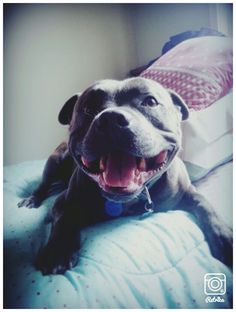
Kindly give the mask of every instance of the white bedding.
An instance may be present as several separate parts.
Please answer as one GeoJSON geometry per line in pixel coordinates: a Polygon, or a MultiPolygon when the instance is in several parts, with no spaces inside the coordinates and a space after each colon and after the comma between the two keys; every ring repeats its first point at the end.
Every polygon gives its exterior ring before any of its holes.
{"type": "Polygon", "coordinates": [[[206,177],[195,183],[195,185],[201,194],[205,196],[215,209],[223,218],[228,225],[233,226],[233,162],[231,161],[221,166],[209,173],[206,177]]]}
{"type": "Polygon", "coordinates": [[[200,111],[191,111],[188,119],[182,123],[182,150],[180,156],[185,163],[192,181],[196,181],[207,175],[212,169],[233,159],[233,93],[229,92],[227,95],[217,101],[212,105],[200,111]]]}
{"type": "MultiPolygon", "coordinates": [[[[136,218],[122,218],[92,227],[83,230],[80,260],[77,266],[64,275],[44,276],[34,268],[33,261],[40,245],[45,244],[46,232],[50,229],[43,222],[47,208],[52,205],[53,199],[48,200],[38,209],[17,209],[17,203],[23,195],[29,194],[38,182],[45,161],[34,161],[4,168],[4,308],[229,308],[232,304],[232,275],[230,270],[224,265],[212,257],[202,233],[193,221],[190,215],[181,211],[155,214],[143,220],[136,218]],[[225,302],[206,302],[207,296],[204,292],[204,277],[206,273],[217,273],[225,274],[227,281],[227,292],[222,297],[225,302]]],[[[225,181],[230,181],[232,164],[230,163],[219,168],[208,178],[199,183],[199,188],[210,200],[229,222],[232,208],[230,198],[232,198],[231,189],[225,181]]]]}

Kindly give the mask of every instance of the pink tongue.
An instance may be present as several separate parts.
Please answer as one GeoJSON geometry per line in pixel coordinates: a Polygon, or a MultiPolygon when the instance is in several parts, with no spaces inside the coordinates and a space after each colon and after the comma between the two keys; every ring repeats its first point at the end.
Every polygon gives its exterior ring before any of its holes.
{"type": "Polygon", "coordinates": [[[135,157],[132,156],[127,154],[121,153],[116,152],[108,155],[105,172],[103,174],[104,179],[107,185],[111,186],[112,187],[126,187],[133,181],[135,174],[136,165],[136,161],[135,157]]]}

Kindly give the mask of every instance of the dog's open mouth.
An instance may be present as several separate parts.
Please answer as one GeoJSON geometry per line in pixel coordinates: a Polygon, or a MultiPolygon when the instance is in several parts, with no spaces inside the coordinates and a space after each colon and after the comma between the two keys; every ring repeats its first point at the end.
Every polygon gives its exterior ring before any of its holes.
{"type": "Polygon", "coordinates": [[[138,157],[119,151],[115,151],[103,156],[99,159],[93,161],[89,161],[82,156],[80,163],[84,171],[100,184],[101,187],[107,192],[125,194],[135,192],[142,187],[145,182],[149,180],[154,176],[161,174],[167,166],[173,153],[168,150],[163,150],[156,156],[149,158],[138,157]]]}

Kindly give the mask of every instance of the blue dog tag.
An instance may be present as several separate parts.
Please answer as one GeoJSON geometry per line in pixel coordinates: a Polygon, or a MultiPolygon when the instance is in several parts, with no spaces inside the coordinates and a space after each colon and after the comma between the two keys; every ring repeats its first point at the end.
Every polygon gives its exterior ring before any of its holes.
{"type": "Polygon", "coordinates": [[[113,217],[117,217],[121,215],[123,211],[123,205],[121,203],[117,203],[112,201],[106,200],[105,205],[105,210],[108,215],[113,217]]]}

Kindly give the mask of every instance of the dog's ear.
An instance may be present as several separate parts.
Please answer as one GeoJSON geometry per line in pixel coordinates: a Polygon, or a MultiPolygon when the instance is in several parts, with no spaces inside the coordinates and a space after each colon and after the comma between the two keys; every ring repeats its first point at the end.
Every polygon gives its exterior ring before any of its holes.
{"type": "Polygon", "coordinates": [[[182,97],[177,94],[177,93],[172,90],[168,90],[171,96],[173,103],[179,107],[180,109],[180,111],[182,115],[182,120],[186,120],[189,116],[189,110],[185,102],[182,98],[182,97]]]}
{"type": "Polygon", "coordinates": [[[74,108],[75,105],[79,98],[80,94],[76,94],[67,100],[63,106],[58,116],[58,119],[61,124],[65,125],[70,124],[71,121],[74,108]]]}

